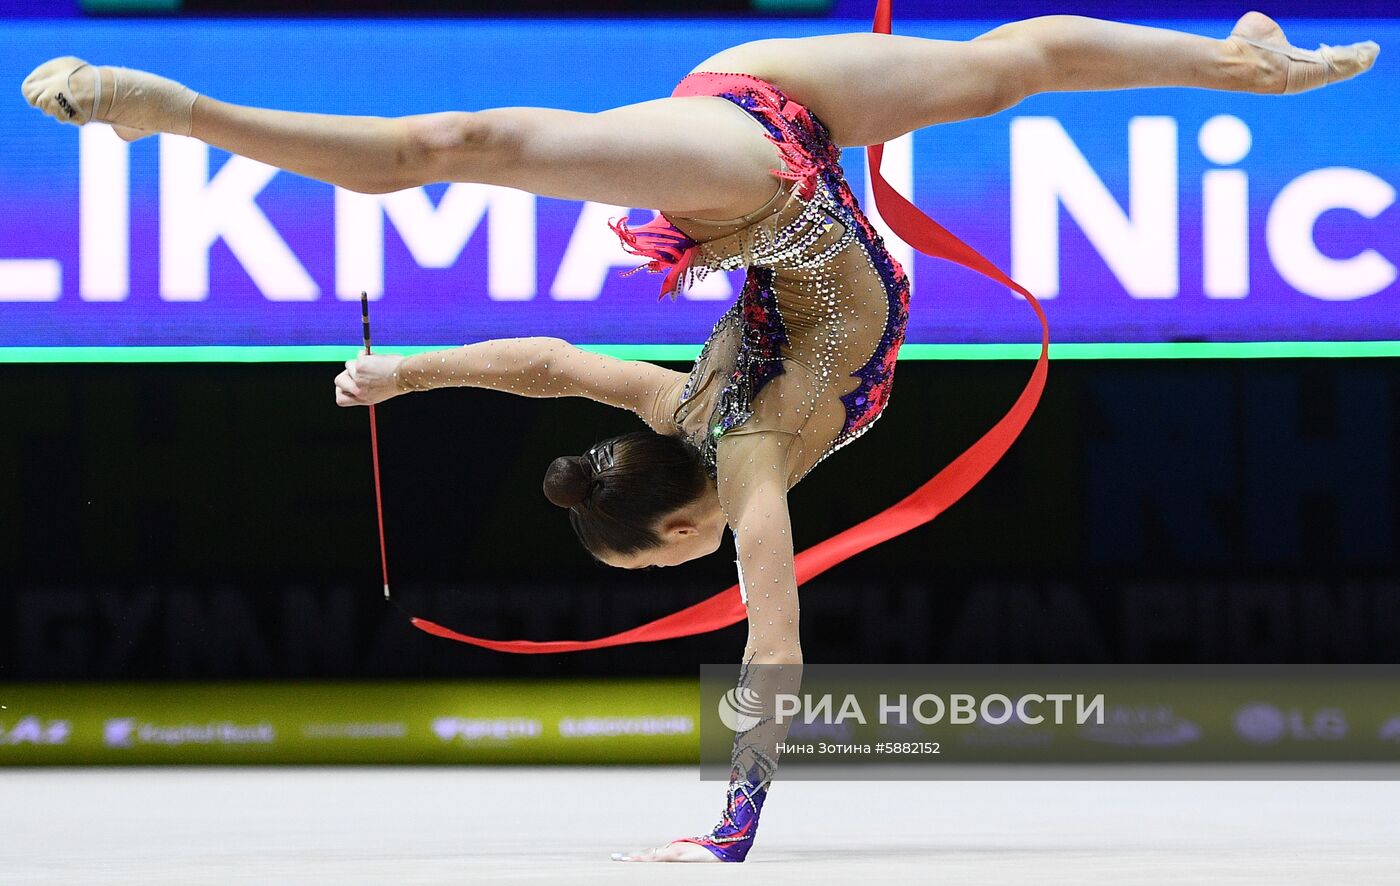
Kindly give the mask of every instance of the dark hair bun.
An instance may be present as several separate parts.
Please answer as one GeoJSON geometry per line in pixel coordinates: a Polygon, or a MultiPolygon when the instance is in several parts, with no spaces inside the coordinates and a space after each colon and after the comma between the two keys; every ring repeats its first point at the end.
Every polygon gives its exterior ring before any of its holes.
{"type": "Polygon", "coordinates": [[[582,502],[587,496],[594,481],[594,477],[586,460],[577,456],[564,456],[555,459],[548,468],[543,483],[544,494],[554,504],[563,508],[573,508],[582,502]]]}

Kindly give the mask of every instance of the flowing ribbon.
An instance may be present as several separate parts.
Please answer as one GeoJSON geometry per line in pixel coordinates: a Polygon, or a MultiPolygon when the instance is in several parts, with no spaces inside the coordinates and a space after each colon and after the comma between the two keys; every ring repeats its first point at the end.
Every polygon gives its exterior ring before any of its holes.
{"type": "MultiPolygon", "coordinates": [[[[931,521],[975,486],[1005,454],[1024,428],[1040,400],[1048,372],[1049,327],[1044,312],[1035,297],[978,252],[938,224],[890,186],[881,174],[882,144],[866,147],[871,183],[879,215],[895,234],[919,252],[958,263],[1007,287],[1024,297],[1033,309],[1042,329],[1040,355],[1026,385],[1007,413],[992,428],[953,461],[903,500],[841,533],[798,553],[794,562],[796,580],[799,585],[859,553],[931,521]]],[[[501,652],[528,654],[575,652],[636,643],[661,641],[718,630],[747,618],[738,583],[718,594],[675,613],[619,633],[586,641],[500,641],[466,635],[418,617],[411,621],[417,628],[433,635],[501,652]]],[[[885,34],[891,33],[891,0],[878,0],[873,31],[885,34]]]]}

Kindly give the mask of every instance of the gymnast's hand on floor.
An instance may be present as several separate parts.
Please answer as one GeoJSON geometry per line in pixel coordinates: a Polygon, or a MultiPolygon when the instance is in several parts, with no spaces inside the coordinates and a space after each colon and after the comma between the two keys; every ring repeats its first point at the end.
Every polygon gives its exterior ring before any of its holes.
{"type": "Polygon", "coordinates": [[[614,853],[612,859],[616,861],[641,862],[719,862],[718,858],[706,848],[693,843],[676,841],[663,846],[632,853],[614,853]]]}
{"type": "Polygon", "coordinates": [[[395,371],[403,358],[395,355],[370,355],[362,352],[357,359],[345,362],[346,369],[335,378],[335,398],[337,406],[367,406],[382,402],[404,392],[398,386],[395,371]]]}

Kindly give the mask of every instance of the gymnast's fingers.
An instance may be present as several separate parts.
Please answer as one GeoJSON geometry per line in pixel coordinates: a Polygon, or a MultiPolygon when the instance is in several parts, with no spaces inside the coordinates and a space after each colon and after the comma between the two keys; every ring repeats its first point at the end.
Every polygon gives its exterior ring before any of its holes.
{"type": "Polygon", "coordinates": [[[612,859],[616,861],[636,862],[713,862],[717,860],[708,850],[694,844],[677,841],[662,847],[657,847],[634,853],[614,853],[612,859]]]}
{"type": "Polygon", "coordinates": [[[358,398],[363,394],[358,384],[348,369],[337,376],[335,380],[335,384],[338,390],[342,390],[353,397],[358,398]]]}
{"type": "Polygon", "coordinates": [[[362,400],[354,397],[345,392],[337,384],[336,389],[336,406],[369,406],[362,400]]]}

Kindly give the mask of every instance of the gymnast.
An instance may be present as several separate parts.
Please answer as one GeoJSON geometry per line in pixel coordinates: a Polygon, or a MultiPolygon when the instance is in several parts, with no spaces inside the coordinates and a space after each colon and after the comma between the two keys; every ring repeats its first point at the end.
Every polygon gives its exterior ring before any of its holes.
{"type": "MultiPolygon", "coordinates": [[[[551,336],[494,340],[416,356],[360,355],[335,378],[335,403],[347,407],[377,404],[401,394],[451,386],[491,388],[531,397],[578,396],[630,411],[647,427],[600,442],[583,454],[555,458],[544,477],[544,494],[567,514],[583,546],[601,562],[627,570],[671,566],[718,551],[726,528],[733,532],[748,625],[739,686],[764,701],[764,715],[736,735],[728,795],[718,823],[708,834],[613,858],[629,861],[742,862],[750,851],[787,727],[768,715],[775,693],[795,691],[803,666],[788,491],[821,462],[871,428],[888,402],[908,314],[909,282],[860,208],[838,165],[840,147],[876,145],[929,125],[992,115],[1041,92],[1181,87],[1263,94],[1298,93],[1352,77],[1371,67],[1379,48],[1370,42],[1310,51],[1292,47],[1274,20],[1251,11],[1222,39],[1073,16],[1049,16],[1006,24],[965,43],[863,33],[746,42],[705,60],[668,97],[595,113],[520,107],[446,112],[390,119],[287,112],[226,104],[153,74],[60,57],[40,65],[23,83],[24,98],[63,123],[106,122],[124,139],[174,133],[353,191],[379,194],[436,182],[471,182],[514,187],[541,195],[658,210],[656,219],[640,226],[613,225],[625,246],[665,276],[662,292],[671,294],[712,271],[744,269],[747,279],[734,304],[720,317],[690,373],[590,353],[551,336]]],[[[858,461],[837,461],[859,481],[858,461]]]]}

